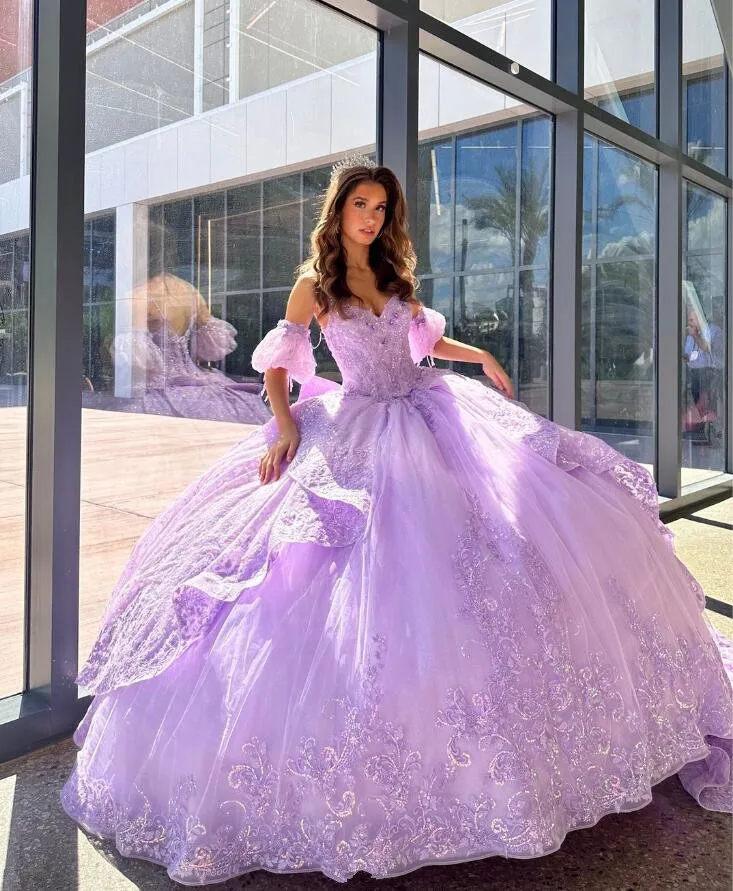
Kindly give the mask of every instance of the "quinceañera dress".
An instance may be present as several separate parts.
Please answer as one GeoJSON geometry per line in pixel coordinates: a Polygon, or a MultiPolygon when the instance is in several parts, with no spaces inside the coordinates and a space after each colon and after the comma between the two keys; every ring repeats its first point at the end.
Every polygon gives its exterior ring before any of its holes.
{"type": "MultiPolygon", "coordinates": [[[[97,695],[75,737],[82,750],[62,796],[66,811],[91,832],[114,839],[121,853],[162,863],[184,885],[216,882],[255,869],[288,872],[319,870],[340,881],[361,870],[383,878],[426,865],[494,855],[527,858],[554,852],[570,830],[591,825],[610,812],[638,809],[650,801],[652,786],[674,772],[703,806],[730,809],[730,745],[733,699],[720,649],[703,617],[704,593],[677,558],[658,516],[654,484],[646,471],[595,438],[559,427],[476,381],[419,365],[445,330],[443,316],[424,308],[413,321],[410,307],[393,297],[380,317],[357,307],[331,317],[325,336],[345,384],[297,402],[292,411],[302,437],[296,456],[278,482],[259,484],[258,461],[278,435],[274,420],[252,434],[185,491],[141,538],[120,580],[79,683],[97,695]]],[[[300,382],[316,372],[307,328],[282,320],[252,356],[255,368],[284,367],[300,382]]]]}

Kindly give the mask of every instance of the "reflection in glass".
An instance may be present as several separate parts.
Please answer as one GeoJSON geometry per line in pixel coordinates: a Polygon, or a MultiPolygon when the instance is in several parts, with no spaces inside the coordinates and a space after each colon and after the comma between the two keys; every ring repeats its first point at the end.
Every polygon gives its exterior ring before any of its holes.
{"type": "Polygon", "coordinates": [[[420,145],[418,151],[418,201],[417,232],[414,240],[418,263],[417,274],[426,274],[453,271],[453,217],[454,213],[453,190],[453,169],[454,153],[452,140],[437,142],[427,142],[420,145]]]}
{"type": "Polygon", "coordinates": [[[540,270],[527,269],[520,272],[519,306],[516,349],[517,353],[519,387],[522,401],[535,412],[545,415],[549,413],[548,339],[549,321],[549,300],[548,273],[546,269],[540,270]]]}
{"type": "Polygon", "coordinates": [[[726,69],[723,45],[713,10],[711,0],[683,0],[683,85],[684,118],[686,134],[685,143],[687,152],[697,160],[721,172],[726,172],[726,69]]]}
{"type": "Polygon", "coordinates": [[[292,286],[297,265],[301,262],[301,213],[302,209],[301,176],[295,175],[266,181],[263,188],[263,288],[292,286]]]}
{"type": "Polygon", "coordinates": [[[700,187],[685,182],[686,225],[684,234],[683,287],[681,410],[682,416],[682,467],[702,472],[683,474],[683,482],[693,482],[715,472],[722,472],[725,468],[726,423],[727,415],[725,371],[727,350],[726,333],[726,203],[724,199],[700,187]]]}
{"type": "Polygon", "coordinates": [[[655,393],[656,211],[657,203],[656,168],[641,159],[587,136],[585,147],[586,163],[585,167],[584,212],[586,223],[583,276],[581,378],[582,404],[582,429],[597,435],[634,460],[647,464],[654,464],[655,393]]]}
{"type": "Polygon", "coordinates": [[[261,221],[262,204],[261,199],[261,185],[258,183],[228,190],[226,194],[227,271],[226,288],[229,292],[260,289],[261,221]]]}
{"type": "MultiPolygon", "coordinates": [[[[492,351],[511,376],[520,399],[537,412],[548,414],[549,266],[552,120],[525,106],[508,109],[504,95],[450,71],[451,88],[461,95],[468,126],[480,118],[481,126],[469,126],[455,135],[432,138],[420,144],[416,246],[423,301],[439,294],[447,316],[454,319],[456,337],[492,351]],[[486,119],[494,116],[496,122],[486,125],[486,119]]],[[[447,69],[427,59],[421,66],[421,115],[434,122],[439,105],[436,81],[440,83],[447,69]]],[[[482,373],[478,365],[456,364],[461,373],[480,377],[482,373]]],[[[456,108],[450,108],[449,130],[454,132],[456,108]]]]}
{"type": "MultiPolygon", "coordinates": [[[[350,152],[372,153],[376,143],[377,31],[311,0],[272,4],[218,0],[125,0],[125,4],[89,0],[87,121],[86,206],[89,216],[85,249],[82,512],[80,658],[84,659],[115,581],[141,532],[189,483],[272,413],[260,398],[261,382],[249,363],[254,346],[282,315],[296,267],[306,255],[314,218],[334,160],[350,152]]],[[[328,370],[322,345],[318,355],[328,370]]]]}
{"type": "Polygon", "coordinates": [[[551,29],[552,1],[548,0],[513,0],[499,3],[494,0],[420,0],[420,7],[427,13],[445,22],[483,44],[549,79],[552,75],[551,68],[551,29]]]}
{"type": "Polygon", "coordinates": [[[259,398],[256,385],[231,380],[214,364],[224,360],[237,346],[236,330],[231,324],[215,315],[198,290],[188,282],[168,272],[154,277],[131,293],[121,313],[129,324],[125,331],[120,323],[107,351],[114,368],[115,394],[96,392],[85,397],[84,406],[89,408],[248,424],[262,423],[270,418],[269,413],[259,398]]]}
{"type": "MultiPolygon", "coordinates": [[[[244,98],[275,87],[318,74],[326,69],[352,62],[356,67],[375,52],[375,33],[366,27],[357,27],[352,20],[337,12],[311,0],[289,0],[286,7],[276,3],[264,3],[260,0],[239,0],[240,15],[238,35],[239,45],[239,98],[244,98]]],[[[374,61],[372,57],[366,64],[373,66],[374,61]]],[[[345,66],[342,73],[347,74],[349,69],[345,66]]]]}
{"type": "MultiPolygon", "coordinates": [[[[506,272],[487,275],[469,275],[460,277],[456,302],[454,328],[456,339],[490,351],[509,374],[513,369],[514,316],[514,274],[506,272]]],[[[477,366],[455,363],[455,369],[460,373],[476,373],[477,366]]]]}
{"type": "Polygon", "coordinates": [[[197,195],[193,201],[194,275],[193,282],[198,290],[204,295],[209,305],[225,290],[226,274],[225,198],[223,193],[197,195]]]}
{"type": "Polygon", "coordinates": [[[611,3],[606,0],[585,0],[585,95],[587,99],[617,117],[651,134],[656,134],[655,77],[655,0],[627,0],[611,3]]]}
{"type": "Polygon", "coordinates": [[[112,19],[115,5],[103,0],[88,0],[87,22],[98,25],[87,36],[86,151],[93,152],[103,148],[186,119],[195,112],[195,39],[195,0],[186,0],[175,8],[150,12],[148,3],[125,3],[129,14],[112,19]]]}
{"type": "Polygon", "coordinates": [[[457,141],[456,180],[456,236],[458,270],[465,271],[513,266],[516,252],[517,192],[517,143],[519,127],[514,123],[473,134],[460,136],[457,141]]]}
{"type": "Polygon", "coordinates": [[[30,151],[32,119],[32,62],[34,5],[32,0],[17,0],[2,16],[0,31],[0,217],[0,428],[3,432],[0,456],[0,650],[3,656],[0,666],[0,698],[23,691],[24,684],[25,560],[26,552],[25,524],[28,378],[29,370],[29,328],[30,238],[27,230],[30,211],[30,151]]]}

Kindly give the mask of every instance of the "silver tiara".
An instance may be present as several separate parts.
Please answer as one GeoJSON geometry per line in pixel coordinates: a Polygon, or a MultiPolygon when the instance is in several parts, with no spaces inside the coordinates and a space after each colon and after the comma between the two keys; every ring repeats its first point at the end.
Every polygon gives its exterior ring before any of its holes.
{"type": "Polygon", "coordinates": [[[378,166],[374,161],[366,156],[354,154],[346,157],[333,165],[331,171],[331,182],[340,175],[342,171],[358,167],[365,167],[373,169],[378,166]]]}

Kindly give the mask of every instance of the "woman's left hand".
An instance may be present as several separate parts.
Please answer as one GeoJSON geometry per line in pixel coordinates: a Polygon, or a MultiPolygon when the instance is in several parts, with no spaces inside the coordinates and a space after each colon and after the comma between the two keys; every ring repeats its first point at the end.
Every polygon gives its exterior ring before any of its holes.
{"type": "Polygon", "coordinates": [[[489,378],[496,388],[511,398],[515,396],[512,381],[498,362],[490,353],[486,353],[486,356],[482,364],[484,374],[489,378]]]}

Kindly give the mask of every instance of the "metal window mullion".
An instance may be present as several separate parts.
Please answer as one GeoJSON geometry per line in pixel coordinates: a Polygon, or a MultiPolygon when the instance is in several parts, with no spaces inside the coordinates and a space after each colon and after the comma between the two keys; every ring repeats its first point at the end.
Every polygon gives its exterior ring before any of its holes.
{"type": "Polygon", "coordinates": [[[68,715],[70,723],[77,717],[77,687],[79,583],[81,426],[80,360],[83,348],[83,287],[86,20],[86,0],[34,0],[34,122],[31,182],[31,300],[27,517],[26,594],[26,685],[29,690],[42,692],[53,709],[68,715]]]}
{"type": "Polygon", "coordinates": [[[597,360],[598,348],[597,315],[597,298],[599,265],[598,254],[599,189],[600,153],[600,142],[595,138],[592,142],[591,232],[590,239],[589,300],[589,316],[588,320],[589,340],[588,348],[589,352],[589,390],[591,401],[591,412],[590,420],[594,426],[598,421],[598,375],[597,360]]]}
{"type": "MultiPolygon", "coordinates": [[[[681,167],[679,160],[664,158],[659,166],[658,191],[656,330],[656,387],[655,474],[660,495],[670,498],[679,498],[681,487],[681,402],[682,228],[684,224],[681,167]]],[[[678,149],[682,136],[682,0],[663,0],[663,15],[662,0],[658,1],[657,23],[658,59],[657,85],[660,139],[678,149]]]]}
{"type": "Polygon", "coordinates": [[[377,155],[381,162],[395,171],[404,189],[408,207],[410,232],[417,233],[418,124],[419,71],[418,30],[413,21],[402,23],[384,32],[381,41],[378,90],[380,110],[377,135],[378,147],[377,155]]]}
{"type": "Polygon", "coordinates": [[[522,257],[521,230],[521,201],[522,183],[524,131],[523,121],[519,120],[516,125],[517,135],[516,179],[515,202],[515,250],[513,275],[514,293],[514,315],[511,374],[516,394],[519,393],[519,384],[520,364],[519,359],[521,314],[521,301],[520,297],[521,275],[520,268],[522,257]]]}
{"type": "MultiPolygon", "coordinates": [[[[551,391],[551,418],[570,429],[579,429],[581,417],[580,364],[581,346],[581,325],[583,177],[583,114],[579,106],[561,111],[555,118],[553,159],[553,176],[554,212],[552,248],[551,391]]],[[[553,41],[554,68],[558,86],[581,97],[584,86],[583,50],[584,46],[584,0],[556,0],[553,41]]]]}
{"type": "Polygon", "coordinates": [[[259,284],[258,299],[259,321],[259,340],[267,333],[263,331],[264,311],[264,251],[265,247],[264,234],[264,179],[259,184],[258,226],[259,230],[259,284]]]}
{"type": "Polygon", "coordinates": [[[205,74],[204,57],[204,44],[203,40],[205,11],[204,6],[205,0],[194,0],[194,68],[193,75],[194,115],[197,116],[203,113],[204,109],[203,95],[205,74]]]}
{"type": "Polygon", "coordinates": [[[229,70],[228,97],[229,104],[239,100],[241,92],[240,80],[241,76],[241,37],[240,32],[241,26],[241,0],[229,0],[229,70]]]}
{"type": "MultiPolygon", "coordinates": [[[[727,414],[725,468],[728,473],[733,473],[733,197],[727,197],[727,229],[725,242],[727,257],[727,319],[725,405],[727,414]]],[[[733,71],[729,67],[727,77],[727,169],[729,177],[733,172],[733,71]]]]}

